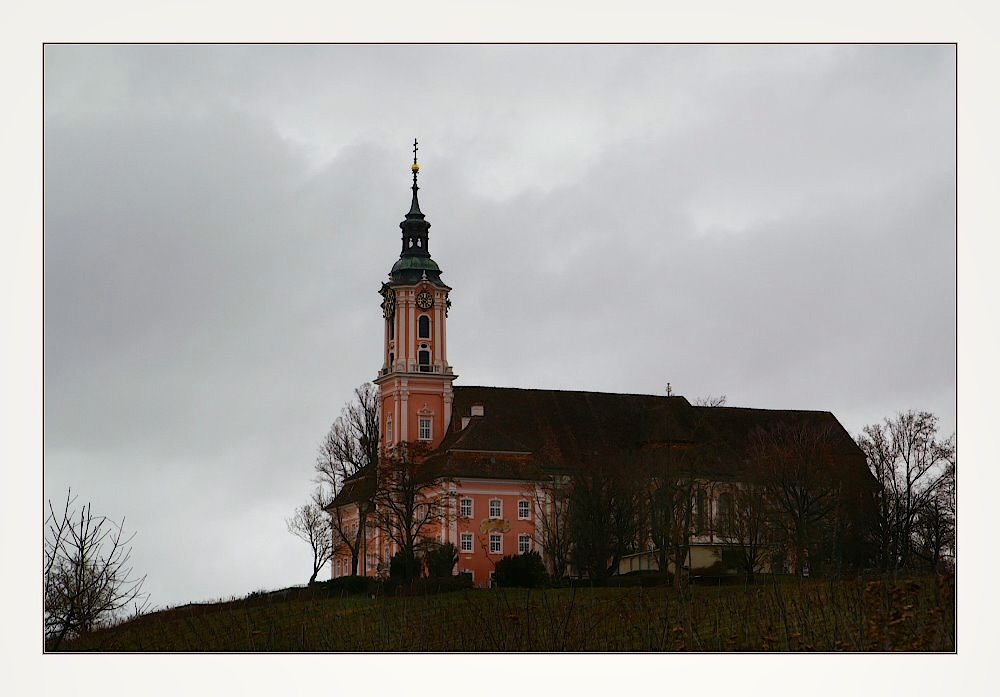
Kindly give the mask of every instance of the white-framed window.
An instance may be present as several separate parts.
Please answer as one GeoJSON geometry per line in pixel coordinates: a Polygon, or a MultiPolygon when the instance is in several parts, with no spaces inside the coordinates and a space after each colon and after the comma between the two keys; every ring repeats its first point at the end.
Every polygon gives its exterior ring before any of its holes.
{"type": "Polygon", "coordinates": [[[386,429],[385,427],[386,435],[386,443],[391,445],[393,436],[393,428],[392,415],[386,417],[386,429]]]}
{"type": "Polygon", "coordinates": [[[498,533],[490,533],[489,538],[489,544],[490,554],[502,554],[502,534],[498,533]]]}
{"type": "Polygon", "coordinates": [[[502,514],[501,500],[497,499],[491,499],[489,502],[489,517],[492,519],[497,519],[501,518],[502,514]]]}
{"type": "Polygon", "coordinates": [[[473,502],[471,498],[461,498],[460,501],[460,517],[471,518],[473,515],[473,502]]]}
{"type": "Polygon", "coordinates": [[[518,554],[525,554],[531,551],[531,539],[530,535],[526,534],[520,534],[518,538],[518,554]]]}
{"type": "Polygon", "coordinates": [[[430,319],[428,315],[420,315],[418,318],[418,338],[425,339],[430,339],[430,319]]]}
{"type": "Polygon", "coordinates": [[[431,417],[419,417],[419,430],[418,434],[420,440],[432,440],[432,421],[431,417]]]}
{"type": "Polygon", "coordinates": [[[530,502],[527,500],[518,500],[518,519],[522,520],[526,520],[530,518],[530,502]]]}
{"type": "Polygon", "coordinates": [[[460,551],[463,553],[473,553],[473,533],[461,533],[460,538],[460,551]]]}

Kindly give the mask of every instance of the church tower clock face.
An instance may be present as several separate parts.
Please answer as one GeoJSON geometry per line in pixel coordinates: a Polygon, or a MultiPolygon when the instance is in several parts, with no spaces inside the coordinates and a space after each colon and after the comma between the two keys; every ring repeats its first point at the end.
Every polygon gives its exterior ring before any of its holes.
{"type": "Polygon", "coordinates": [[[402,240],[401,252],[379,292],[382,297],[381,309],[384,321],[384,341],[382,367],[374,381],[379,391],[380,417],[380,441],[384,452],[405,443],[419,443],[432,449],[439,445],[450,425],[453,395],[452,383],[457,377],[448,363],[446,321],[450,304],[449,293],[451,289],[441,278],[441,269],[430,256],[428,231],[431,226],[420,209],[418,199],[416,147],[415,141],[411,206],[400,225],[402,240]]]}

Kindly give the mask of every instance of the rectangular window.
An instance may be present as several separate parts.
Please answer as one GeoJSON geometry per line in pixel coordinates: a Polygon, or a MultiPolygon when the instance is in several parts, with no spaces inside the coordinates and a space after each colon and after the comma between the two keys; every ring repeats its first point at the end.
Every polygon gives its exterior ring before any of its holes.
{"type": "Polygon", "coordinates": [[[531,537],[527,534],[520,534],[518,540],[518,550],[519,554],[525,554],[531,551],[531,537]]]}
{"type": "Polygon", "coordinates": [[[529,519],[530,515],[530,502],[526,500],[518,500],[518,518],[522,520],[529,519]]]}
{"type": "Polygon", "coordinates": [[[393,439],[392,430],[393,426],[392,421],[392,417],[388,416],[386,420],[386,444],[392,444],[392,437],[393,439]]]}
{"type": "Polygon", "coordinates": [[[489,517],[495,519],[501,518],[502,509],[501,508],[501,501],[497,499],[491,499],[489,503],[489,517]]]}
{"type": "Polygon", "coordinates": [[[490,554],[502,554],[502,535],[499,533],[491,533],[489,538],[490,554]]]}
{"type": "Polygon", "coordinates": [[[432,440],[432,433],[431,418],[427,417],[419,417],[419,440],[432,440]]]}
{"type": "Polygon", "coordinates": [[[473,504],[472,499],[468,498],[462,498],[460,501],[460,513],[461,517],[471,518],[473,514],[473,504]]]}
{"type": "Polygon", "coordinates": [[[462,533],[460,537],[460,551],[463,553],[473,553],[473,537],[472,533],[462,533]]]}

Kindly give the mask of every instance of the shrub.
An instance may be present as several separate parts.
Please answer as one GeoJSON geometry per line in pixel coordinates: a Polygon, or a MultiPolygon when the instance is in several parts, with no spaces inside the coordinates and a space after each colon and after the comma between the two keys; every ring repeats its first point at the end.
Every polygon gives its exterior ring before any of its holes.
{"type": "Polygon", "coordinates": [[[420,573],[421,563],[411,552],[409,555],[403,551],[399,551],[391,557],[389,568],[389,574],[390,578],[403,579],[410,579],[418,577],[420,573]]]}
{"type": "Polygon", "coordinates": [[[520,555],[510,555],[503,558],[497,563],[494,572],[494,579],[496,584],[503,587],[525,587],[530,588],[544,585],[547,580],[547,574],[540,555],[537,551],[531,551],[520,555]]]}
{"type": "Polygon", "coordinates": [[[469,589],[473,587],[471,576],[467,574],[459,574],[457,575],[437,578],[429,577],[422,577],[407,581],[400,577],[392,577],[382,580],[373,580],[367,591],[371,594],[386,597],[431,595],[469,589]]]}
{"type": "Polygon", "coordinates": [[[464,590],[472,588],[472,580],[470,574],[460,574],[441,577],[432,577],[415,579],[410,587],[413,594],[418,595],[444,593],[460,590],[464,590]]]}
{"type": "Polygon", "coordinates": [[[337,596],[342,594],[353,595],[358,595],[367,593],[370,579],[363,576],[344,576],[322,582],[322,586],[327,594],[331,596],[337,596]]]}
{"type": "Polygon", "coordinates": [[[450,577],[455,566],[458,560],[458,552],[454,544],[450,542],[430,549],[427,554],[427,562],[428,572],[431,577],[440,578],[450,577]]]}

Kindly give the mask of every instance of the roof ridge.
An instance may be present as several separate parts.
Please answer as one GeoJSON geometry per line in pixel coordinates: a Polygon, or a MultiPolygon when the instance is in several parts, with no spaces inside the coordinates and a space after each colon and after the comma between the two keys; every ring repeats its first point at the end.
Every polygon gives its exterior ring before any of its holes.
{"type": "Polygon", "coordinates": [[[683,395],[663,395],[648,393],[626,392],[612,392],[591,390],[549,388],[534,388],[512,387],[481,385],[455,385],[454,390],[466,390],[479,389],[545,393],[582,394],[639,397],[651,397],[660,399],[687,400],[683,395]]]}
{"type": "Polygon", "coordinates": [[[752,407],[730,406],[726,405],[720,406],[698,405],[692,404],[692,407],[701,410],[730,411],[757,412],[786,413],[815,414],[826,414],[833,416],[832,412],[828,410],[816,409],[790,409],[772,408],[752,407]]]}

